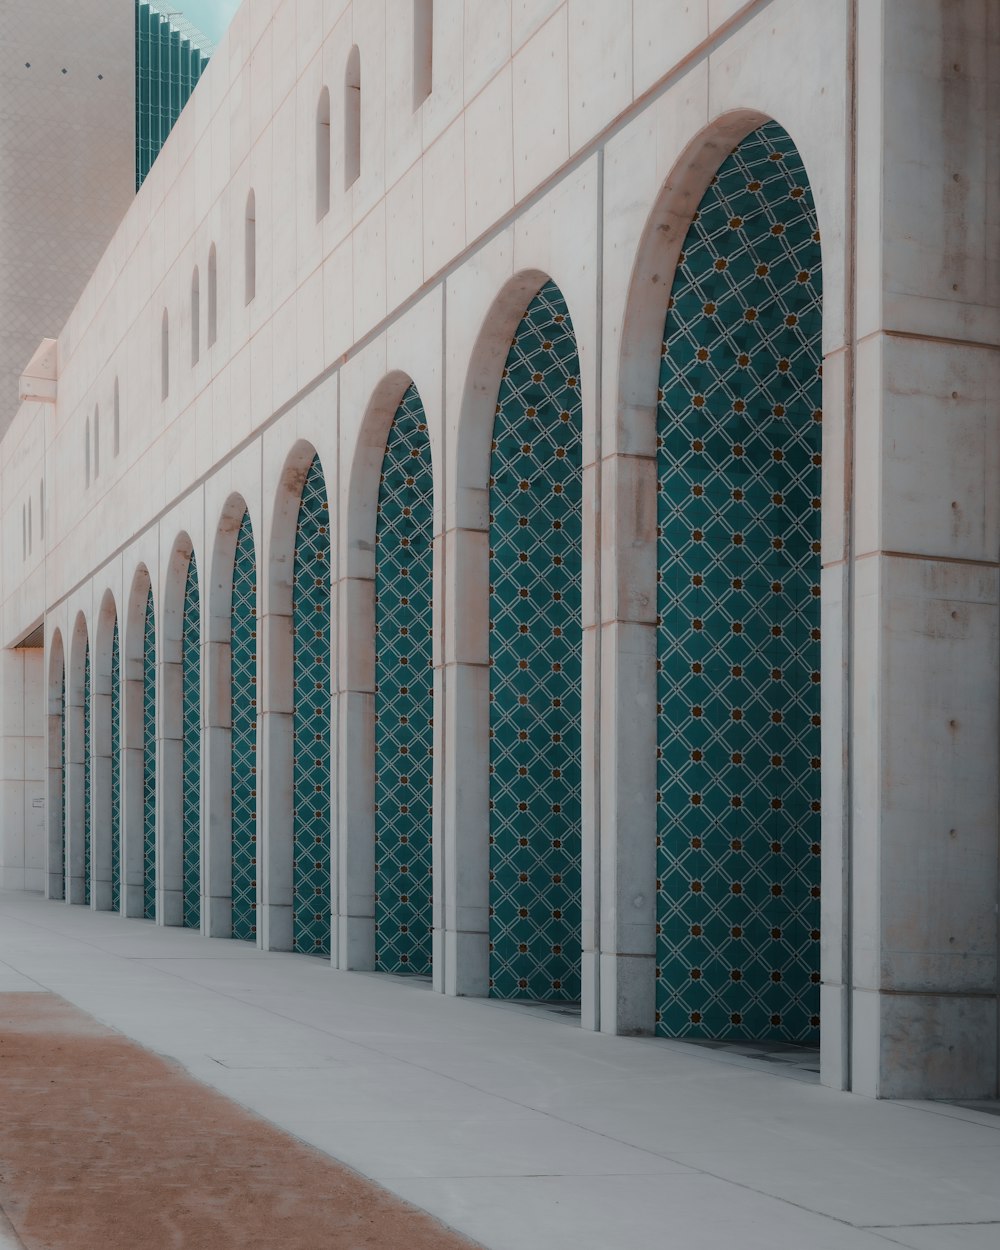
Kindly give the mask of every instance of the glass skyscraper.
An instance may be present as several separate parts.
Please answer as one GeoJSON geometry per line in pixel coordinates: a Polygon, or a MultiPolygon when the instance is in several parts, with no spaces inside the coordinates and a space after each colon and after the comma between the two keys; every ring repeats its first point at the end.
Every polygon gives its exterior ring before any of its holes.
{"type": "Polygon", "coordinates": [[[213,50],[211,43],[180,14],[145,0],[136,0],[135,11],[136,190],[140,187],[205,68],[213,50]]]}

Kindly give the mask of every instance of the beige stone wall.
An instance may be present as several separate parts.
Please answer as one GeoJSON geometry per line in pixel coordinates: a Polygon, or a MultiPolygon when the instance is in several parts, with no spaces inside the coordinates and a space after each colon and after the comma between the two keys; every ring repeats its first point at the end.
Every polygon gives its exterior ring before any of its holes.
{"type": "MultiPolygon", "coordinates": [[[[136,651],[138,585],[148,569],[157,603],[170,594],[178,536],[189,536],[204,572],[206,870],[220,880],[211,833],[225,807],[213,755],[224,735],[225,585],[218,569],[228,503],[245,499],[258,543],[262,658],[260,843],[264,861],[288,828],[288,708],[269,692],[287,688],[288,467],[316,448],[334,505],[335,961],[365,967],[372,919],[363,845],[368,764],[356,754],[369,715],[371,559],[364,523],[376,435],[410,379],[419,387],[430,427],[436,487],[435,983],[447,993],[481,992],[484,968],[486,690],[485,613],[486,489],[481,470],[503,358],[522,309],[547,275],[562,287],[578,337],[584,410],[584,1025],[614,1032],[651,1028],[655,883],[648,869],[653,823],[652,738],[646,713],[655,656],[654,447],[657,365],[667,294],[686,226],[715,168],[745,133],[769,117],[785,126],[802,153],[819,213],[824,265],[823,1080],[870,1094],[978,1096],[996,1089],[998,554],[997,306],[997,163],[985,146],[995,129],[996,12],[985,0],[750,0],[437,0],[431,95],[414,110],[411,6],[392,0],[247,0],[59,338],[59,400],[44,423],[25,405],[0,447],[4,543],[0,641],[9,646],[44,614],[48,641],[94,630],[109,591],[122,619],[123,662],[136,651]],[[345,188],[344,73],[353,44],[361,55],[361,173],[345,188]],[[25,558],[14,536],[39,463],[44,463],[49,503],[44,548],[25,558]],[[331,210],[316,222],[316,108],[324,86],[331,92],[331,210]],[[255,298],[245,301],[244,230],[251,189],[257,240],[255,298]],[[218,337],[207,344],[206,275],[211,245],[218,254],[218,337]],[[191,290],[196,266],[201,306],[198,361],[191,360],[191,290]],[[170,394],[161,394],[164,311],[169,321],[170,394]],[[107,454],[116,387],[120,398],[120,448],[107,454]],[[103,439],[98,475],[93,454],[95,413],[103,439]]],[[[280,947],[282,881],[262,869],[262,942],[280,947]]],[[[205,930],[224,933],[224,889],[206,899],[205,930]]]]}

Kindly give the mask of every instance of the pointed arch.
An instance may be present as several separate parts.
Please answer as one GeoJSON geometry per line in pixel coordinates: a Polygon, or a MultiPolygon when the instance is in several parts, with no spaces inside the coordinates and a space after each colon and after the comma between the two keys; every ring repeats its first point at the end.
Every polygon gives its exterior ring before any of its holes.
{"type": "Polygon", "coordinates": [[[123,814],[122,863],[121,867],[124,915],[156,919],[157,822],[156,757],[157,718],[156,611],[151,576],[145,564],[140,564],[134,573],[128,599],[122,663],[123,704],[122,721],[122,794],[123,814]]]}
{"type": "Polygon", "coordinates": [[[230,651],[231,661],[230,713],[231,735],[231,831],[232,847],[231,868],[232,936],[239,940],[257,941],[257,877],[257,565],[252,524],[248,509],[240,520],[234,552],[230,611],[231,633],[230,651]]]}
{"type": "Polygon", "coordinates": [[[89,697],[90,693],[90,658],[89,635],[86,617],[82,611],[77,613],[71,637],[70,661],[67,672],[66,701],[66,805],[67,817],[66,896],[72,904],[89,904],[90,830],[90,761],[89,757],[90,737],[89,697]]]}
{"type": "Polygon", "coordinates": [[[331,658],[331,572],[332,556],[330,512],[322,463],[314,454],[302,485],[296,528],[292,593],[292,622],[294,642],[294,696],[292,949],[327,956],[331,949],[331,727],[332,705],[331,658]]]}
{"type": "MultiPolygon", "coordinates": [[[[399,914],[398,881],[389,886],[392,847],[386,843],[387,859],[377,845],[376,778],[376,584],[379,494],[388,438],[401,403],[414,386],[410,375],[396,369],[385,376],[373,392],[363,418],[348,476],[345,543],[346,565],[337,586],[342,626],[343,688],[339,691],[341,744],[338,773],[351,781],[340,807],[342,828],[338,854],[339,921],[342,937],[339,966],[369,969],[379,966],[378,951],[390,955],[383,941],[393,928],[384,906],[399,914]],[[383,873],[383,896],[380,904],[376,901],[378,870],[383,873]],[[376,909],[387,924],[379,939],[376,928],[376,909]]],[[[420,903],[421,925],[431,926],[424,904],[420,903]]],[[[384,779],[388,782],[391,768],[387,763],[384,779]]],[[[423,897],[426,879],[416,891],[423,897]]],[[[421,863],[428,858],[422,848],[421,863]]]]}
{"type": "Polygon", "coordinates": [[[67,858],[66,851],[66,718],[65,714],[66,700],[65,650],[61,631],[57,626],[52,632],[49,647],[47,693],[47,792],[48,830],[46,864],[46,897],[53,899],[66,899],[65,875],[67,858]]]}
{"type": "Polygon", "coordinates": [[[375,967],[384,971],[429,975],[432,969],[432,873],[434,681],[433,676],[433,472],[426,418],[417,388],[411,382],[399,401],[386,435],[378,490],[375,528],[374,629],[375,967]]]}
{"type": "Polygon", "coordinates": [[[548,281],[529,304],[512,339],[501,378],[493,432],[489,487],[490,537],[490,994],[494,997],[579,1000],[581,944],[582,490],[582,402],[576,338],[564,299],[555,284],[548,281]]]}
{"type": "Polygon", "coordinates": [[[448,536],[449,584],[464,586],[463,604],[477,604],[477,611],[460,611],[457,603],[448,606],[445,629],[448,640],[442,679],[446,689],[444,735],[447,742],[442,783],[449,812],[441,854],[445,867],[435,875],[442,893],[443,949],[448,953],[443,975],[446,991],[455,994],[484,995],[489,994],[490,936],[490,782],[481,762],[489,758],[490,656],[489,614],[482,610],[489,600],[490,482],[493,435],[500,380],[513,339],[525,311],[549,279],[541,269],[527,269],[514,274],[497,295],[483,321],[467,371],[455,444],[455,505],[448,536]],[[459,838],[450,829],[462,830],[459,838]]]}
{"type": "Polygon", "coordinates": [[[805,171],[792,139],[777,123],[768,121],[745,136],[714,172],[686,234],[673,284],[661,354],[658,411],[658,927],[657,1030],[666,1035],[817,1043],[819,1023],[820,678],[819,653],[822,300],[819,232],[805,171]]]}
{"type": "MultiPolygon", "coordinates": [[[[297,557],[301,506],[310,472],[314,471],[313,495],[313,518],[306,538],[315,539],[321,505],[326,498],[320,462],[314,444],[299,439],[286,457],[275,495],[269,530],[269,545],[265,565],[267,614],[262,623],[268,699],[263,718],[262,749],[268,758],[268,807],[264,819],[269,832],[264,846],[261,930],[263,947],[270,950],[308,949],[307,933],[295,913],[305,914],[302,894],[296,899],[297,870],[294,866],[296,838],[304,839],[310,826],[317,828],[325,821],[325,837],[321,847],[328,858],[325,867],[321,856],[319,872],[327,874],[323,905],[332,908],[333,785],[331,749],[332,695],[326,690],[327,717],[324,723],[318,711],[324,700],[324,690],[313,690],[320,698],[302,702],[296,698],[296,682],[308,680],[305,656],[296,635],[295,603],[302,607],[302,594],[296,595],[296,573],[304,574],[304,565],[297,557]],[[312,756],[320,805],[311,809],[307,801],[305,740],[311,735],[321,754],[312,756]],[[309,709],[316,716],[312,728],[305,724],[309,709]]],[[[313,629],[312,646],[307,650],[320,681],[332,682],[332,659],[328,639],[325,671],[320,665],[321,642],[313,629]]],[[[329,585],[315,588],[332,618],[329,585]]],[[[326,929],[328,947],[334,935],[332,921],[328,915],[326,929]]],[[[320,576],[324,583],[329,576],[333,552],[320,576]]],[[[324,921],[313,918],[313,924],[321,929],[324,921]]]]}
{"type": "Polygon", "coordinates": [[[94,905],[97,910],[120,910],[120,825],[121,803],[120,778],[120,654],[117,610],[113,593],[108,588],[102,596],[96,622],[93,652],[92,732],[93,738],[93,883],[94,905]]]}
{"type": "Polygon", "coordinates": [[[159,889],[161,923],[198,928],[200,919],[201,748],[200,715],[200,609],[196,561],[190,536],[184,531],[175,539],[168,562],[160,624],[160,659],[163,697],[160,771],[160,844],[159,889]]]}
{"type": "Polygon", "coordinates": [[[201,596],[204,644],[203,663],[204,710],[203,799],[204,808],[201,862],[202,891],[201,906],[201,930],[212,937],[232,937],[232,735],[231,710],[232,650],[231,620],[234,561],[241,523],[248,510],[244,496],[236,491],[227,498],[219,514],[211,550],[211,562],[201,596]]]}

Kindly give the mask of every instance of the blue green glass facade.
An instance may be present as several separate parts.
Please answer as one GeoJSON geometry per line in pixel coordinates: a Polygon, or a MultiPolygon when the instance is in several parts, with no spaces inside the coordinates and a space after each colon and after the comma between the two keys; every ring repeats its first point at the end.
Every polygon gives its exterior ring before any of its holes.
{"type": "Polygon", "coordinates": [[[331,885],[331,541],[328,503],[323,472],[318,456],[313,458],[305,480],[298,510],[293,576],[294,679],[293,950],[324,955],[330,953],[331,885]]]}
{"type": "Polygon", "coordinates": [[[819,651],[821,384],[821,284],[819,232],[805,171],[789,135],[772,122],[749,135],[720,167],[702,201],[683,245],[668,310],[661,362],[658,427],[658,849],[657,1030],[664,1035],[815,1043],[819,1026],[820,714],[819,651]]]}
{"type": "Polygon", "coordinates": [[[411,384],[396,411],[387,439],[380,481],[376,523],[375,694],[375,879],[376,967],[396,973],[430,974],[432,924],[431,855],[433,751],[432,585],[433,564],[433,477],[426,419],[418,392],[411,384]]]}
{"type": "Polygon", "coordinates": [[[199,586],[196,560],[192,552],[188,565],[185,588],[182,634],[182,836],[183,922],[185,927],[198,928],[200,924],[201,830],[201,773],[200,606],[199,586]]]}
{"type": "Polygon", "coordinates": [[[257,580],[253,530],[248,512],[244,512],[236,544],[233,573],[231,613],[231,737],[232,937],[256,942],[257,884],[257,580]]]}
{"type": "Polygon", "coordinates": [[[135,9],[136,187],[138,191],[208,63],[208,56],[165,16],[147,2],[136,0],[135,9]]]}
{"type": "Polygon", "coordinates": [[[490,995],[494,997],[576,1001],[580,995],[581,922],[582,430],[580,372],[574,331],[560,290],[549,281],[530,304],[513,338],[499,388],[490,467],[490,801],[490,995]]]}
{"type": "Polygon", "coordinates": [[[148,919],[155,919],[156,911],[156,697],[156,645],[153,594],[150,586],[147,595],[144,618],[143,672],[143,916],[148,919]]]}

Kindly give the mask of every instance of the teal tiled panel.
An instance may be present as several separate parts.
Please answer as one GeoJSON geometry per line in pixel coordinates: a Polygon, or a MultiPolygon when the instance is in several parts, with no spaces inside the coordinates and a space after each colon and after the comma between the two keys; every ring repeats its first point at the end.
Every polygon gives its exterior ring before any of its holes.
{"type": "Polygon", "coordinates": [[[153,595],[150,587],[147,595],[144,624],[143,675],[143,871],[144,898],[143,913],[145,918],[155,919],[156,911],[156,713],[156,649],[153,595]]]}
{"type": "Polygon", "coordinates": [[[501,380],[494,429],[490,484],[490,990],[492,997],[540,1000],[580,999],[581,917],[581,680],[582,412],[579,363],[573,326],[560,291],[549,281],[530,304],[514,336],[501,380]]]}
{"type": "Polygon", "coordinates": [[[238,534],[233,571],[231,618],[231,792],[232,830],[232,937],[256,942],[257,890],[257,580],[253,533],[249,513],[245,511],[238,534]]]}
{"type": "Polygon", "coordinates": [[[182,757],[183,847],[183,922],[186,927],[200,928],[201,846],[201,776],[200,605],[198,574],[195,557],[192,552],[188,565],[185,588],[182,634],[182,720],[183,746],[182,757]]]}
{"type": "Polygon", "coordinates": [[[376,683],[375,707],[376,889],[376,967],[396,973],[430,974],[432,926],[431,857],[433,746],[432,595],[433,555],[433,474],[425,414],[416,388],[411,384],[396,411],[387,440],[380,482],[376,531],[375,613],[376,683]]]}
{"type": "Polygon", "coordinates": [[[722,164],[707,190],[684,242],[667,315],[661,365],[658,429],[658,875],[657,1028],[662,1035],[815,1043],[819,1025],[819,646],[821,383],[821,269],[816,217],[803,165],[787,133],[771,122],[750,135],[722,164]]]}
{"type": "Polygon", "coordinates": [[[111,663],[111,866],[112,910],[119,913],[121,906],[121,674],[119,632],[116,617],[113,628],[111,663]]]}
{"type": "Polygon", "coordinates": [[[297,520],[293,580],[294,676],[294,850],[293,873],[293,949],[307,953],[330,954],[331,894],[331,553],[329,510],[323,473],[318,457],[314,457],[304,483],[297,520]]]}
{"type": "Polygon", "coordinates": [[[92,829],[91,816],[92,768],[91,752],[92,748],[92,689],[89,641],[85,647],[84,686],[84,871],[84,903],[89,906],[91,901],[92,829]]]}
{"type": "Polygon", "coordinates": [[[63,665],[61,675],[60,716],[60,777],[61,799],[61,855],[60,874],[63,880],[64,899],[69,899],[70,895],[68,878],[67,845],[67,747],[66,686],[65,665],[63,665]]]}

